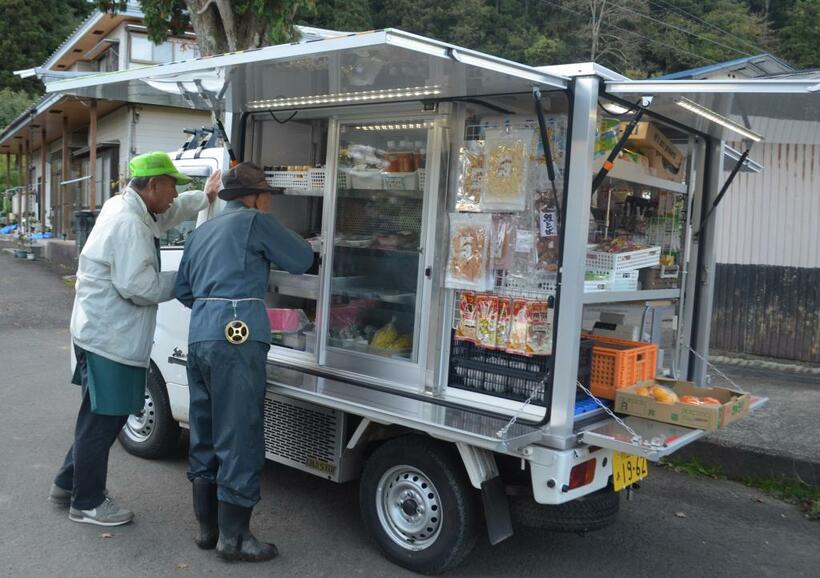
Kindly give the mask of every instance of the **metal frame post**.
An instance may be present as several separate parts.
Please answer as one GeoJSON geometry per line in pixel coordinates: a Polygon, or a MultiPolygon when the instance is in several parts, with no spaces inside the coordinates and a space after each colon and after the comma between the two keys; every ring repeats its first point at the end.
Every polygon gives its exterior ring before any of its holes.
{"type": "Polygon", "coordinates": [[[47,215],[46,204],[46,129],[44,125],[41,129],[41,137],[40,182],[40,210],[39,215],[42,231],[45,232],[47,215]]]}
{"type": "MultiPolygon", "coordinates": [[[[560,307],[555,324],[555,358],[551,416],[548,435],[560,444],[560,439],[569,440],[573,433],[580,336],[582,323],[586,249],[589,225],[589,217],[593,176],[592,172],[598,113],[599,78],[595,77],[578,77],[574,84],[572,116],[572,127],[569,146],[570,154],[565,212],[561,282],[559,290],[560,307]]],[[[566,440],[564,445],[572,445],[566,440]]]]}
{"type": "MultiPolygon", "coordinates": [[[[69,120],[67,116],[63,114],[62,122],[61,182],[71,179],[69,147],[69,120]]],[[[58,184],[60,204],[60,208],[62,216],[61,221],[61,232],[65,239],[69,239],[71,229],[69,221],[70,217],[70,206],[67,185],[58,184]]]]}
{"type": "MultiPolygon", "coordinates": [[[[715,243],[716,227],[707,227],[699,234],[697,253],[697,268],[693,328],[694,333],[692,348],[705,358],[708,358],[714,290],[716,256],[715,251],[715,243]]],[[[724,141],[713,141],[706,156],[706,170],[703,194],[701,198],[701,208],[698,222],[700,226],[706,217],[706,209],[714,200],[720,187],[724,149],[724,141]]],[[[705,386],[706,364],[694,356],[690,356],[689,377],[697,384],[705,386]]]]}
{"type": "Polygon", "coordinates": [[[97,160],[97,99],[91,99],[89,105],[89,110],[90,120],[88,136],[89,156],[89,173],[90,177],[89,182],[89,209],[93,214],[96,210],[96,204],[97,182],[96,176],[97,160]]]}

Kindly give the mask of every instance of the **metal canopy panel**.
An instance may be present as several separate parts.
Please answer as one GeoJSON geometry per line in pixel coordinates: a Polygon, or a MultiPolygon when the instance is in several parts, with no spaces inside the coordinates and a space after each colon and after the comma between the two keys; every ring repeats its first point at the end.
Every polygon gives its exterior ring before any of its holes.
{"type": "Polygon", "coordinates": [[[771,135],[773,124],[770,120],[820,121],[820,94],[817,90],[818,81],[809,79],[797,80],[760,79],[756,80],[737,80],[669,81],[659,80],[610,82],[606,83],[606,93],[631,102],[638,102],[642,96],[654,96],[649,110],[721,140],[739,140],[736,133],[683,108],[676,103],[682,98],[686,98],[766,137],[771,135]]]}
{"type": "Polygon", "coordinates": [[[47,84],[47,92],[64,92],[85,97],[183,107],[210,108],[208,99],[224,97],[225,109],[234,112],[272,108],[304,108],[368,102],[390,102],[423,98],[476,97],[486,95],[530,91],[533,86],[549,89],[566,89],[569,80],[527,66],[393,29],[389,29],[310,42],[290,44],[180,62],[68,79],[47,84]]]}

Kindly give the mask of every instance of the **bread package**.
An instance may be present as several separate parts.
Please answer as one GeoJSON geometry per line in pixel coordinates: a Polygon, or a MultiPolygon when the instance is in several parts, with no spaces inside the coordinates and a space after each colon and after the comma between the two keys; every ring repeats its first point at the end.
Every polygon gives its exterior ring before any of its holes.
{"type": "Polygon", "coordinates": [[[491,242],[492,236],[492,216],[488,214],[460,213],[450,213],[450,240],[449,253],[445,277],[445,286],[449,288],[482,291],[490,289],[492,285],[492,277],[490,273],[491,242]]]}

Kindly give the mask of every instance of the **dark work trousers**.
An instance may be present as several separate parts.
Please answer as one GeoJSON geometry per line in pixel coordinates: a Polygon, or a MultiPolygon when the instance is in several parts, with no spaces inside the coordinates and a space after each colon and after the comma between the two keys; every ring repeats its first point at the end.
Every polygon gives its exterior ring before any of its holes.
{"type": "Polygon", "coordinates": [[[104,493],[107,481],[107,468],[110,449],[127,419],[127,416],[113,416],[96,414],[91,411],[90,396],[87,387],[87,368],[85,354],[82,349],[75,348],[82,387],[82,401],[76,423],[73,445],[69,448],[63,464],[54,481],[56,485],[63,489],[72,491],[72,508],[83,510],[93,509],[102,503],[105,498],[104,493]]]}
{"type": "Polygon", "coordinates": [[[269,344],[250,340],[238,346],[225,341],[200,342],[189,345],[187,367],[190,401],[189,412],[190,442],[188,479],[201,478],[217,482],[219,500],[248,508],[252,507],[260,500],[260,478],[265,459],[263,412],[266,383],[266,360],[269,344]]]}

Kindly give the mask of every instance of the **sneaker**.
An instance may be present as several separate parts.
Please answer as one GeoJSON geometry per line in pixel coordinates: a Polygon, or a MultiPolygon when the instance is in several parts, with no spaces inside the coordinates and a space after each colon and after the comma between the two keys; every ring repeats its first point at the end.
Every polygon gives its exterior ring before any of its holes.
{"type": "Polygon", "coordinates": [[[126,524],[132,521],[134,517],[134,513],[117,505],[111,498],[106,497],[102,504],[90,510],[81,510],[71,507],[69,511],[69,519],[79,523],[86,523],[103,526],[117,526],[126,524]]]}
{"type": "Polygon", "coordinates": [[[52,483],[48,496],[48,501],[60,507],[66,507],[70,505],[72,496],[72,492],[64,489],[52,483]]]}

